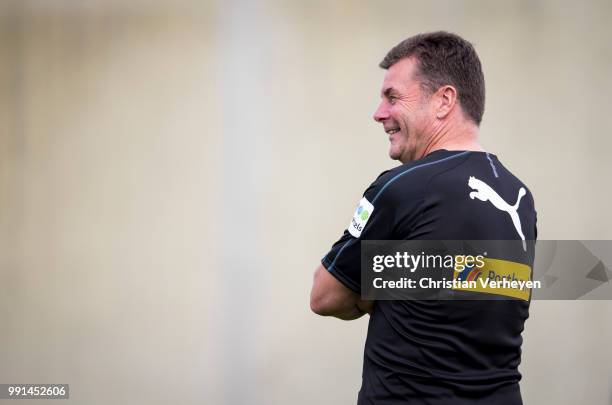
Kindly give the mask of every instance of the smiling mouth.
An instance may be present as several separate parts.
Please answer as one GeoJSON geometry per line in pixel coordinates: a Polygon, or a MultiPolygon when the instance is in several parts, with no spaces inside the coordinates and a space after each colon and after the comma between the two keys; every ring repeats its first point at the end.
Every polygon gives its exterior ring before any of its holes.
{"type": "Polygon", "coordinates": [[[390,135],[392,135],[400,131],[400,129],[398,128],[391,128],[384,131],[390,135]]]}

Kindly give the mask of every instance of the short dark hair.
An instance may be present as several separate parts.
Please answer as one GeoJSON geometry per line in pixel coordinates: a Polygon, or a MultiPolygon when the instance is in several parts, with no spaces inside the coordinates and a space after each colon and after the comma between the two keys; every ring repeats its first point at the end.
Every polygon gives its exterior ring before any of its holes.
{"type": "Polygon", "coordinates": [[[431,94],[444,85],[451,85],[457,89],[458,99],[463,110],[478,126],[481,122],[484,111],[485,95],[485,83],[480,61],[472,44],[455,34],[442,31],[418,34],[401,42],[389,51],[379,66],[384,69],[388,69],[400,60],[409,57],[415,57],[417,61],[418,73],[424,87],[431,94]]]}

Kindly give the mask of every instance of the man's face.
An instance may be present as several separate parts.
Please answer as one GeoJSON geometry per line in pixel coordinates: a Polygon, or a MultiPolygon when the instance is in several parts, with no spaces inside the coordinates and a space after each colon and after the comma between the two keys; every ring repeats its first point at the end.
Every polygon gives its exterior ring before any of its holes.
{"type": "Polygon", "coordinates": [[[389,156],[393,159],[406,163],[420,158],[424,152],[428,142],[433,122],[433,115],[429,105],[430,97],[421,87],[420,81],[415,74],[418,69],[416,60],[412,58],[406,58],[397,62],[387,70],[381,91],[381,102],[374,115],[375,121],[382,123],[385,131],[388,135],[390,143],[389,156]]]}

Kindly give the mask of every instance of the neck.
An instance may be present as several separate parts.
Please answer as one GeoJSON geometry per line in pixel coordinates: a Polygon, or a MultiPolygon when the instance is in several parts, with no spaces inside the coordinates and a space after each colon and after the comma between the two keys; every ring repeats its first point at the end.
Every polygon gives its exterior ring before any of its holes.
{"type": "Polygon", "coordinates": [[[462,120],[462,122],[442,122],[433,130],[433,134],[426,143],[424,148],[417,154],[419,159],[436,150],[444,149],[449,150],[485,151],[479,142],[479,128],[472,121],[462,120]]]}

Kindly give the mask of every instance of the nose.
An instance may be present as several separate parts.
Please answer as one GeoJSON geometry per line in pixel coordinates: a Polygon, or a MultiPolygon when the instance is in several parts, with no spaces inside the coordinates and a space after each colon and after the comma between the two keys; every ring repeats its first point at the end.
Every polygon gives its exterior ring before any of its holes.
{"type": "Polygon", "coordinates": [[[373,116],[373,119],[377,122],[382,123],[384,120],[389,118],[388,108],[387,108],[386,104],[383,99],[379,105],[373,116]]]}

